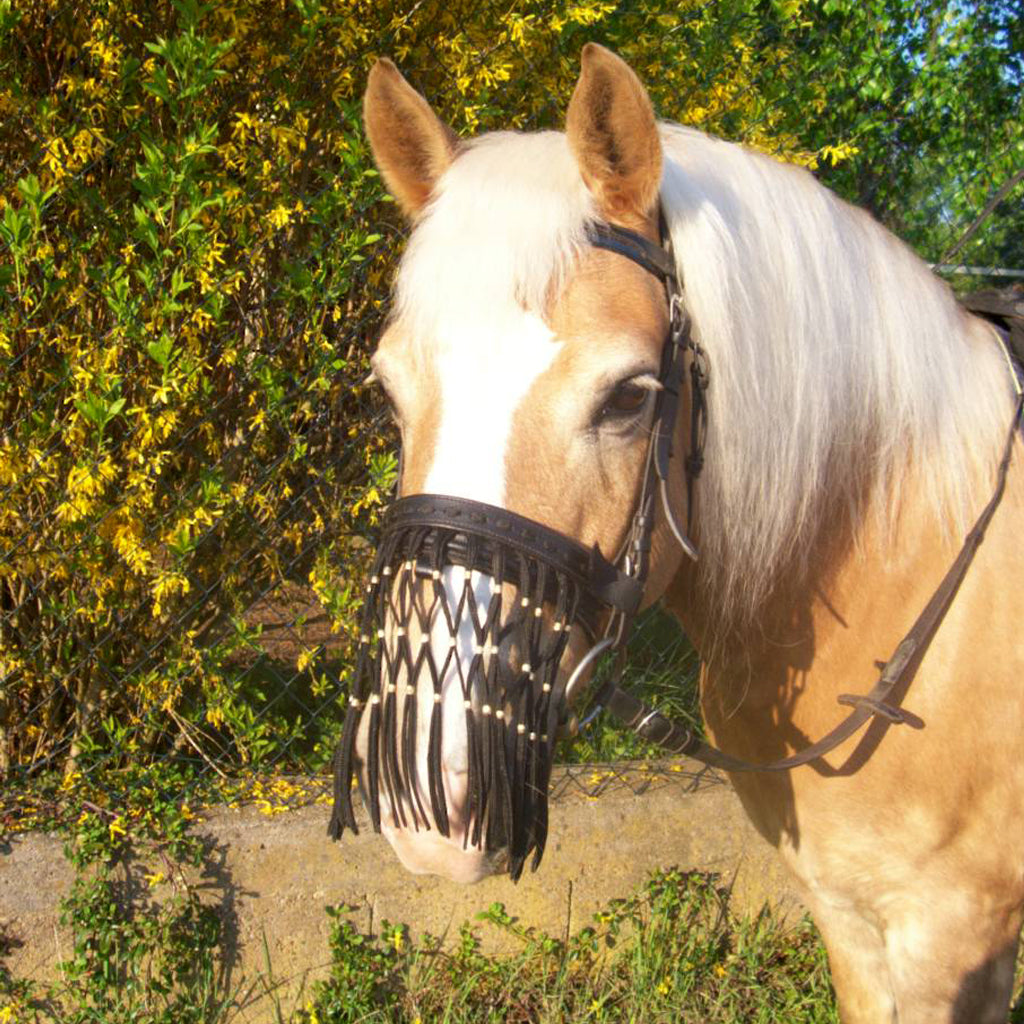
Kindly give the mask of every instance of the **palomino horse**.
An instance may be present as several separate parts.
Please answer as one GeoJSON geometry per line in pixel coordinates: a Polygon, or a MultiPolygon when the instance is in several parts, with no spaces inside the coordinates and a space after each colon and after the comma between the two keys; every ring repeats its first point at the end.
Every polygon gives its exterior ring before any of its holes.
{"type": "Polygon", "coordinates": [[[1024,891],[1024,702],[1022,480],[1018,457],[1004,476],[1013,441],[1014,377],[995,329],[968,314],[910,251],[865,214],[839,200],[801,170],[677,125],[656,123],[647,94],[629,67],[605,49],[588,44],[564,132],[500,133],[459,141],[387,60],[373,68],[365,99],[366,126],[378,168],[414,228],[398,274],[395,308],[372,364],[393,405],[404,445],[400,492],[368,590],[362,669],[338,758],[338,801],[331,831],[353,825],[349,782],[356,775],[373,817],[408,868],[471,881],[500,868],[519,874],[526,854],[543,849],[550,750],[581,660],[598,636],[620,641],[638,602],[664,601],[702,654],[701,697],[708,733],[726,753],[760,764],[802,751],[842,720],[841,693],[865,694],[957,558],[964,535],[1004,482],[1002,497],[967,572],[877,715],[827,754],[791,771],[732,773],[732,782],[754,824],[787,861],[825,939],[844,1022],[1000,1022],[1009,1003],[1024,891]],[[700,372],[688,391],[666,336],[700,372]],[[670,422],[673,456],[650,440],[670,422]]]}

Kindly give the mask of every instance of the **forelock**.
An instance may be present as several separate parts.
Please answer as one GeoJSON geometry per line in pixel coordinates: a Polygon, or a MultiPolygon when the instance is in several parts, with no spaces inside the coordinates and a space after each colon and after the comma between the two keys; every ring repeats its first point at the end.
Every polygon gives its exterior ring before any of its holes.
{"type": "Polygon", "coordinates": [[[586,241],[586,226],[597,214],[563,133],[549,131],[527,134],[500,132],[486,135],[466,145],[442,179],[425,215],[414,230],[397,277],[395,313],[413,336],[421,340],[443,338],[446,323],[487,323],[489,319],[518,307],[542,316],[586,241]]]}

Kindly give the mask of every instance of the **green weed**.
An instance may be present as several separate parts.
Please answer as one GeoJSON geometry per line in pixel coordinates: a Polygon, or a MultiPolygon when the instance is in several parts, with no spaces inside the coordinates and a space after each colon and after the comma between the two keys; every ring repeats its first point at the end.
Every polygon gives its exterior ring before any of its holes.
{"type": "Polygon", "coordinates": [[[385,923],[373,938],[362,934],[345,918],[347,907],[332,908],[332,965],[329,977],[314,984],[311,1000],[298,1015],[298,1024],[339,1024],[356,1021],[527,1024],[550,1022],[696,1022],[715,1024],[778,1021],[823,1024],[837,1019],[823,948],[809,921],[790,931],[769,910],[752,919],[737,918],[729,908],[728,895],[708,876],[671,871],[656,874],[640,891],[625,899],[614,901],[590,925],[565,939],[522,926],[498,904],[477,916],[485,926],[505,932],[521,945],[517,952],[493,957],[483,954],[477,930],[465,924],[453,945],[444,947],[430,935],[411,945],[403,931],[385,923]]]}

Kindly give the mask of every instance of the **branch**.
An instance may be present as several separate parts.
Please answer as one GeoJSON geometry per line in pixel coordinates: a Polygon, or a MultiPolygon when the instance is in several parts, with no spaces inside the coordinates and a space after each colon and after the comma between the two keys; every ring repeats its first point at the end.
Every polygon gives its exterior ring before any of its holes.
{"type": "Polygon", "coordinates": [[[1007,180],[991,197],[979,215],[966,230],[955,244],[943,254],[938,262],[943,264],[948,263],[953,256],[960,251],[973,236],[998,205],[1018,183],[1024,180],[1024,167],[1012,174],[1007,180]]]}

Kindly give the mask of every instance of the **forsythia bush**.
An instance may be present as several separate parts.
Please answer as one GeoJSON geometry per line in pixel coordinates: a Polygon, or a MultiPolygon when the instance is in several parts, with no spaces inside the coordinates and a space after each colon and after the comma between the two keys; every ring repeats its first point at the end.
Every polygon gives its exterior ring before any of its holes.
{"type": "MultiPolygon", "coordinates": [[[[812,87],[788,79],[784,34],[767,44],[739,6],[719,5],[715,21],[687,1],[528,0],[520,3],[347,0],[0,0],[0,653],[0,771],[156,756],[172,751],[231,764],[322,764],[336,732],[359,580],[373,526],[395,474],[394,444],[379,402],[363,385],[402,228],[371,164],[358,115],[366,72],[377,55],[391,55],[459,131],[559,125],[586,39],[604,40],[633,62],[664,114],[813,163],[847,156],[841,144],[806,152],[798,142],[799,106],[820,101],[812,87]]],[[[778,17],[799,18],[800,0],[786,0],[778,17]]]]}

